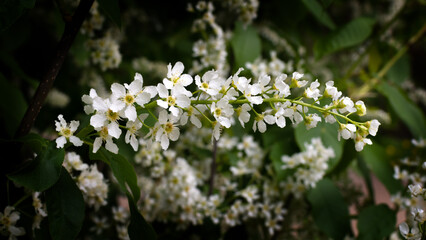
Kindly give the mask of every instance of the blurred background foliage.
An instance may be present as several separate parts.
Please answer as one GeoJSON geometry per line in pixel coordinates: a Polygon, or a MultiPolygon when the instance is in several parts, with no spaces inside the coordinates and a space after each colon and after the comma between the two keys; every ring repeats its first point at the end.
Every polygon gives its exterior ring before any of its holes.
{"type": "MultiPolygon", "coordinates": [[[[265,135],[255,134],[269,154],[271,162],[280,162],[279,156],[285,154],[290,155],[303,149],[303,143],[319,135],[326,144],[333,146],[337,156],[332,161],[327,179],[338,180],[349,166],[354,166],[368,185],[371,194],[359,219],[360,239],[381,239],[389,235],[395,222],[373,225],[383,230],[383,237],[370,232],[368,225],[373,223],[371,219],[375,214],[390,219],[396,215],[383,205],[374,205],[370,175],[370,170],[381,181],[390,193],[397,193],[405,188],[400,181],[394,179],[394,167],[401,158],[425,159],[421,152],[410,144],[411,139],[426,138],[426,84],[424,71],[426,63],[426,2],[421,0],[349,0],[312,0],[290,1],[269,0],[260,2],[256,18],[247,26],[241,23],[238,14],[223,1],[214,1],[216,22],[232,35],[227,43],[227,60],[232,73],[247,62],[253,62],[260,57],[268,60],[271,51],[275,51],[280,59],[308,77],[322,81],[334,80],[337,87],[354,100],[362,99],[370,108],[365,119],[378,118],[382,124],[373,146],[368,147],[360,154],[354,153],[352,143],[340,142],[326,134],[337,130],[329,126],[321,126],[307,133],[302,125],[294,129],[270,129],[265,135]]],[[[136,71],[144,75],[144,85],[154,85],[162,80],[161,75],[145,66],[149,63],[159,63],[163,65],[181,60],[188,70],[193,63],[193,43],[208,33],[191,31],[194,19],[200,17],[198,12],[187,12],[188,2],[195,5],[197,1],[173,1],[99,0],[101,14],[107,18],[101,29],[92,36],[78,34],[55,81],[54,88],[65,96],[67,104],[60,105],[48,99],[37,118],[33,130],[46,138],[52,139],[54,121],[60,113],[85,123],[89,119],[83,114],[81,96],[87,93],[98,77],[106,90],[114,82],[124,83],[131,81],[136,71]],[[89,39],[103,37],[107,30],[118,42],[122,59],[117,67],[105,71],[91,61],[91,50],[88,46],[89,39]]],[[[45,74],[65,27],[65,22],[71,18],[77,2],[68,0],[3,0],[0,4],[0,134],[3,140],[12,139],[38,84],[45,74]]],[[[335,206],[346,209],[350,197],[335,187],[331,181],[326,180],[307,196],[312,205],[314,221],[322,231],[316,232],[318,239],[325,235],[340,240],[347,232],[348,225],[336,219],[349,219],[348,213],[330,212],[335,219],[325,218],[320,209],[330,210],[335,206]],[[321,194],[321,190],[331,192],[326,196],[321,194]],[[343,224],[339,229],[333,224],[343,224]]],[[[237,228],[229,232],[228,239],[247,232],[237,228]]],[[[278,165],[275,169],[279,178],[283,178],[285,174],[278,165]]],[[[232,131],[237,135],[241,135],[247,130],[237,127],[232,131]]],[[[131,157],[135,154],[123,147],[122,155],[131,157]]],[[[203,229],[192,229],[201,234],[211,225],[203,229]]],[[[15,167],[12,163],[6,163],[8,169],[15,167]]],[[[158,223],[158,228],[165,227],[158,223]]]]}

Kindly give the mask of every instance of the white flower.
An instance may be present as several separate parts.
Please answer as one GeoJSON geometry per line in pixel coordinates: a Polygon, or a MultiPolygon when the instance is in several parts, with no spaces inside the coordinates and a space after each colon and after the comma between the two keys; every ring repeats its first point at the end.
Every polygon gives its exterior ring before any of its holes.
{"type": "Polygon", "coordinates": [[[260,104],[263,102],[263,98],[260,96],[255,96],[261,93],[262,89],[260,85],[258,84],[250,85],[250,80],[244,77],[238,77],[236,82],[235,80],[234,83],[237,88],[246,98],[251,104],[260,104]]]}
{"type": "Polygon", "coordinates": [[[426,142],[425,139],[421,138],[420,137],[418,141],[417,139],[412,139],[411,141],[414,146],[422,148],[426,146],[426,142]]]}
{"type": "Polygon", "coordinates": [[[344,113],[348,112],[351,113],[356,112],[356,107],[355,109],[354,104],[352,100],[348,97],[344,97],[339,100],[338,107],[340,109],[338,109],[340,113],[344,113]]]}
{"type": "Polygon", "coordinates": [[[252,185],[249,186],[245,188],[245,189],[241,191],[241,196],[242,196],[250,203],[254,203],[252,202],[260,197],[257,195],[258,189],[256,186],[252,185]]]}
{"type": "Polygon", "coordinates": [[[271,90],[271,86],[268,86],[269,83],[271,79],[270,76],[263,74],[263,76],[262,74],[258,80],[258,83],[254,84],[257,86],[255,87],[260,87],[261,91],[261,93],[267,92],[270,88],[271,90]]]}
{"type": "Polygon", "coordinates": [[[102,173],[98,171],[96,165],[94,164],[80,174],[77,179],[77,184],[80,190],[82,191],[84,199],[89,206],[94,206],[96,210],[100,207],[107,204],[108,188],[107,184],[102,173]]]}
{"type": "MultiPolygon", "coordinates": [[[[201,128],[202,126],[202,124],[197,115],[199,115],[197,110],[193,107],[190,105],[182,115],[181,114],[180,121],[180,125],[186,125],[189,117],[190,122],[196,126],[197,128],[201,128]]],[[[201,105],[201,107],[204,107],[204,105],[201,105]]],[[[203,111],[201,110],[200,110],[201,112],[203,111]]]]}
{"type": "Polygon", "coordinates": [[[84,110],[86,114],[90,114],[94,112],[93,105],[92,107],[93,101],[94,99],[98,97],[98,95],[95,89],[91,88],[93,89],[90,89],[89,95],[84,95],[82,96],[82,100],[86,105],[84,106],[84,110]]]}
{"type": "Polygon", "coordinates": [[[291,83],[290,87],[292,88],[295,87],[300,88],[305,86],[308,82],[309,81],[303,80],[298,80],[301,79],[304,75],[304,74],[296,72],[295,71],[292,75],[291,83]]]}
{"type": "Polygon", "coordinates": [[[176,141],[179,137],[180,133],[179,129],[176,124],[176,123],[179,119],[178,118],[168,114],[167,111],[162,110],[159,115],[158,122],[160,124],[160,128],[157,130],[155,138],[157,142],[158,141],[161,142],[161,146],[163,150],[167,149],[169,145],[169,139],[173,141],[176,141]]]}
{"type": "Polygon", "coordinates": [[[57,148],[63,148],[68,139],[74,146],[80,146],[84,143],[77,137],[72,135],[74,134],[74,133],[77,129],[79,125],[79,121],[71,121],[69,125],[67,123],[64,118],[62,114],[61,113],[58,117],[59,121],[55,121],[56,130],[59,134],[61,136],[56,139],[57,148]]]}
{"type": "Polygon", "coordinates": [[[168,69],[167,78],[163,78],[163,83],[167,89],[172,89],[179,88],[181,92],[187,96],[192,96],[190,95],[192,94],[183,87],[190,85],[193,81],[193,77],[188,74],[182,74],[184,69],[184,66],[182,62],[178,62],[172,67],[170,63],[167,65],[168,69]]]}
{"type": "Polygon", "coordinates": [[[139,145],[137,137],[138,133],[138,131],[142,126],[143,125],[141,121],[144,121],[148,116],[148,114],[141,114],[137,120],[135,121],[129,121],[126,123],[126,127],[128,130],[125,136],[125,142],[130,144],[134,150],[135,151],[137,151],[139,145]]]}
{"type": "Polygon", "coordinates": [[[95,138],[93,145],[93,153],[96,153],[99,149],[104,141],[105,143],[106,141],[105,148],[108,150],[116,154],[118,153],[118,149],[117,145],[113,142],[112,137],[114,137],[110,135],[109,130],[107,126],[102,126],[104,127],[95,128],[95,130],[97,130],[99,134],[99,137],[95,138]]]}
{"type": "Polygon", "coordinates": [[[250,119],[250,114],[249,112],[251,109],[250,105],[246,103],[244,103],[244,104],[240,106],[235,110],[237,114],[238,118],[238,119],[240,122],[242,127],[246,127],[243,125],[248,122],[250,119]]]}
{"type": "Polygon", "coordinates": [[[270,235],[272,236],[274,233],[274,231],[282,229],[281,228],[281,227],[278,223],[278,219],[267,218],[265,224],[265,225],[268,229],[270,235]]]}
{"type": "Polygon", "coordinates": [[[211,106],[211,112],[217,121],[222,125],[228,129],[231,125],[231,117],[234,111],[233,107],[230,105],[226,99],[223,98],[217,102],[213,102],[211,106]]]}
{"type": "Polygon", "coordinates": [[[410,229],[410,228],[406,222],[404,222],[400,224],[399,227],[400,232],[403,237],[408,240],[420,240],[421,236],[421,232],[419,230],[417,226],[412,226],[414,227],[410,229]]]}
{"type": "Polygon", "coordinates": [[[208,71],[203,75],[201,79],[198,75],[195,78],[195,80],[197,87],[211,96],[214,96],[218,94],[221,88],[219,74],[217,71],[208,71]]]}
{"type": "Polygon", "coordinates": [[[4,211],[4,213],[0,211],[0,232],[5,232],[9,234],[9,239],[16,239],[15,236],[23,236],[25,233],[25,229],[22,227],[15,227],[16,223],[20,218],[20,213],[16,211],[15,211],[14,207],[10,206],[7,206],[4,211]]]}
{"type": "Polygon", "coordinates": [[[78,171],[80,171],[84,170],[88,168],[88,165],[82,162],[80,155],[74,152],[68,152],[65,156],[64,162],[63,164],[66,169],[70,172],[74,169],[78,171]]]}
{"type": "Polygon", "coordinates": [[[321,85],[320,84],[317,79],[316,81],[311,83],[309,88],[306,88],[304,94],[307,98],[311,98],[317,101],[320,96],[321,98],[320,90],[317,88],[321,85]]]}
{"type": "Polygon", "coordinates": [[[374,120],[369,121],[366,125],[368,129],[370,135],[375,136],[376,136],[376,134],[380,125],[380,122],[378,120],[374,119],[374,120]]]}
{"type": "Polygon", "coordinates": [[[146,88],[145,92],[142,90],[143,82],[142,74],[136,73],[133,81],[130,85],[126,84],[122,85],[117,83],[112,84],[111,88],[113,99],[111,106],[111,110],[117,112],[123,110],[125,116],[131,121],[135,121],[137,116],[136,107],[135,109],[134,102],[143,107],[148,101],[157,94],[156,89],[153,87],[146,88]]]}
{"type": "Polygon", "coordinates": [[[190,101],[189,97],[181,92],[179,88],[174,88],[171,90],[171,94],[169,94],[169,92],[167,88],[163,84],[159,83],[157,86],[158,93],[160,97],[164,99],[164,100],[161,99],[157,100],[157,104],[161,107],[167,109],[169,109],[172,114],[176,117],[178,116],[179,112],[179,108],[175,107],[178,106],[182,108],[186,108],[190,105],[191,101],[190,101]]]}
{"type": "Polygon", "coordinates": [[[254,120],[252,129],[255,133],[258,128],[259,130],[259,132],[263,133],[265,132],[267,128],[265,123],[264,121],[264,117],[266,117],[262,114],[257,114],[254,120]]]}
{"type": "Polygon", "coordinates": [[[340,124],[340,128],[338,134],[338,139],[340,142],[340,137],[341,137],[346,140],[350,138],[354,138],[355,137],[356,127],[354,124],[340,124]]]}
{"type": "Polygon", "coordinates": [[[113,216],[115,221],[119,222],[124,223],[128,220],[129,216],[129,212],[124,207],[120,206],[118,207],[113,207],[112,210],[113,216]]]}
{"type": "Polygon", "coordinates": [[[410,192],[413,197],[417,197],[419,195],[423,194],[423,190],[424,191],[420,184],[416,184],[414,185],[409,185],[408,187],[410,192]]]}
{"type": "Polygon", "coordinates": [[[333,101],[337,101],[336,100],[341,97],[342,93],[343,92],[338,91],[337,88],[332,85],[334,85],[334,81],[330,81],[326,82],[326,87],[324,91],[324,97],[327,97],[332,98],[333,101]]]}
{"type": "Polygon", "coordinates": [[[119,127],[118,121],[121,117],[120,112],[113,111],[111,108],[112,104],[109,99],[103,99],[99,97],[94,99],[93,104],[94,109],[96,110],[96,114],[91,117],[90,123],[95,129],[107,126],[108,134],[116,138],[120,137],[122,131],[119,127]]]}
{"type": "Polygon", "coordinates": [[[290,95],[291,94],[290,90],[290,86],[285,83],[284,81],[287,77],[287,75],[285,74],[280,74],[275,80],[275,84],[274,82],[273,88],[279,91],[279,96],[282,97],[286,97],[290,95]]]}
{"type": "Polygon", "coordinates": [[[355,142],[355,147],[356,151],[360,152],[360,150],[361,152],[366,144],[371,145],[372,145],[372,141],[370,139],[366,138],[359,137],[359,138],[358,140],[358,136],[355,142]]]}
{"type": "Polygon", "coordinates": [[[322,121],[321,117],[319,117],[315,112],[314,114],[310,114],[304,118],[306,127],[308,130],[317,126],[317,123],[322,121]]]}

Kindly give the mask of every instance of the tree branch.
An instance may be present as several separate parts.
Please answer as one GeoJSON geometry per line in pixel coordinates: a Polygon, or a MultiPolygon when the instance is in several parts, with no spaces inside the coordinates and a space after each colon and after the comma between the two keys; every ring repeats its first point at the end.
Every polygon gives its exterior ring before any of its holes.
{"type": "Polygon", "coordinates": [[[29,106],[25,114],[15,135],[15,137],[20,137],[29,133],[36,119],[47,96],[52,87],[55,80],[67,54],[78,32],[92,5],[95,0],[81,0],[79,5],[74,14],[70,22],[66,22],[65,29],[60,41],[58,44],[57,49],[45,75],[41,81],[29,106]]]}

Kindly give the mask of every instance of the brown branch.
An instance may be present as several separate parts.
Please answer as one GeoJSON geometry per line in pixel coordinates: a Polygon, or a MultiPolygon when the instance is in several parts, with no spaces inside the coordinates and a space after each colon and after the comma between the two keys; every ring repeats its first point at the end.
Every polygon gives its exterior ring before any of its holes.
{"type": "Polygon", "coordinates": [[[217,146],[217,141],[214,137],[213,139],[213,143],[212,156],[212,160],[211,164],[210,169],[209,187],[208,195],[210,196],[212,194],[214,187],[214,180],[216,172],[216,164],[217,146]]]}
{"type": "Polygon", "coordinates": [[[95,0],[81,0],[79,5],[70,21],[66,23],[64,32],[60,41],[58,44],[55,54],[50,64],[46,73],[41,81],[29,106],[25,114],[15,135],[15,137],[20,137],[29,133],[36,119],[47,96],[52,87],[55,80],[67,54],[78,32],[92,5],[95,0]]]}

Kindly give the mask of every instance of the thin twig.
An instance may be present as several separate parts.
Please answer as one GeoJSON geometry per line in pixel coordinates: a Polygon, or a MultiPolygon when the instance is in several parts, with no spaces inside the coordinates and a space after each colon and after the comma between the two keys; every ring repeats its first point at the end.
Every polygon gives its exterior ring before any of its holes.
{"type": "Polygon", "coordinates": [[[210,168],[211,171],[209,181],[209,189],[208,193],[209,197],[212,193],[214,188],[214,180],[216,172],[216,164],[217,146],[217,141],[213,136],[213,143],[212,156],[212,160],[210,168]]]}
{"type": "Polygon", "coordinates": [[[378,73],[376,77],[370,80],[361,87],[357,94],[351,97],[355,99],[360,99],[364,97],[368,92],[378,84],[380,83],[380,81],[390,69],[407,51],[411,45],[412,45],[419,40],[426,31],[426,24],[424,24],[415,35],[413,35],[405,45],[388,61],[378,73]]]}
{"type": "Polygon", "coordinates": [[[48,68],[47,72],[42,79],[30,104],[25,114],[15,135],[15,137],[20,137],[28,134],[35,121],[46,98],[51,89],[65,58],[78,32],[92,5],[95,0],[81,0],[79,5],[74,14],[70,22],[66,22],[65,29],[61,39],[58,44],[56,52],[48,68]]]}

